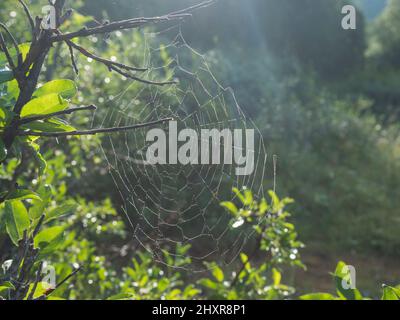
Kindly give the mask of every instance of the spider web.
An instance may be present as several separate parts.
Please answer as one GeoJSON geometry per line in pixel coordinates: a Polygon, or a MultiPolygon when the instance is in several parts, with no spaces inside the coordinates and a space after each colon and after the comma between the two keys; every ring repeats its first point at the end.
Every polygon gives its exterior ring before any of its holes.
{"type": "MultiPolygon", "coordinates": [[[[202,129],[253,129],[255,133],[254,172],[247,176],[237,176],[235,172],[236,164],[204,165],[147,165],[145,155],[150,143],[146,143],[146,135],[150,127],[106,136],[102,139],[101,151],[108,165],[108,169],[123,203],[121,208],[127,219],[133,240],[137,246],[149,251],[157,262],[171,266],[163,253],[181,261],[179,267],[194,272],[204,271],[204,262],[212,259],[222,265],[228,265],[236,259],[253,233],[253,229],[233,228],[231,223],[232,215],[219,205],[223,201],[235,200],[231,188],[241,189],[245,187],[252,190],[256,198],[264,194],[263,183],[267,166],[267,156],[262,136],[252,120],[248,118],[240,107],[232,89],[219,83],[210,68],[210,57],[199,53],[190,46],[183,37],[180,24],[159,32],[143,32],[144,43],[143,62],[150,69],[142,76],[147,79],[159,80],[160,75],[180,80],[177,84],[168,86],[142,85],[137,89],[138,83],[132,81],[109,102],[112,106],[100,117],[94,116],[93,127],[125,126],[172,117],[178,123],[179,129],[191,128],[198,132],[202,129]],[[192,246],[184,257],[176,249],[178,245],[192,246]],[[130,91],[133,85],[136,89],[134,97],[129,99],[129,103],[122,103],[130,91]],[[168,51],[168,60],[159,60],[168,51]],[[174,39],[165,46],[165,39],[174,39]]],[[[168,133],[168,123],[158,125],[168,133]]]]}

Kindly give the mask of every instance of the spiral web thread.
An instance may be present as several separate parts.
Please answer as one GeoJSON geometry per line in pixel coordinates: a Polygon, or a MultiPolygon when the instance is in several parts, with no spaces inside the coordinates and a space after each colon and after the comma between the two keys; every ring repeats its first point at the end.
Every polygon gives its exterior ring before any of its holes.
{"type": "MultiPolygon", "coordinates": [[[[192,48],[183,37],[180,24],[159,32],[143,32],[144,41],[143,62],[149,69],[144,76],[150,79],[156,79],[161,74],[172,73],[179,81],[178,85],[160,86],[139,85],[132,81],[109,102],[112,106],[105,116],[101,117],[101,126],[114,126],[129,125],[172,117],[179,125],[179,129],[188,128],[194,129],[198,132],[202,129],[255,129],[255,157],[253,174],[246,176],[236,176],[235,171],[236,165],[146,165],[145,151],[149,145],[146,141],[147,128],[115,134],[104,137],[101,147],[101,151],[105,158],[112,178],[123,202],[122,210],[129,224],[133,239],[137,246],[149,251],[157,262],[171,266],[164,256],[163,251],[180,263],[174,267],[197,272],[204,270],[204,262],[212,259],[222,265],[229,265],[237,258],[247,241],[252,237],[253,229],[240,228],[234,229],[231,224],[232,215],[219,205],[223,201],[234,200],[233,187],[240,189],[246,187],[253,191],[255,198],[260,197],[264,194],[263,183],[267,167],[267,155],[261,133],[252,120],[247,117],[239,106],[232,89],[221,85],[211,71],[209,62],[212,58],[201,54],[192,48]],[[176,251],[176,245],[191,245],[189,251],[183,255],[176,251]],[[120,103],[132,89],[135,93],[134,98],[127,103],[120,103]],[[169,55],[168,61],[160,62],[160,56],[167,51],[169,55]],[[168,39],[175,39],[165,46],[166,34],[168,39]]],[[[168,132],[168,123],[157,126],[168,132]]]]}

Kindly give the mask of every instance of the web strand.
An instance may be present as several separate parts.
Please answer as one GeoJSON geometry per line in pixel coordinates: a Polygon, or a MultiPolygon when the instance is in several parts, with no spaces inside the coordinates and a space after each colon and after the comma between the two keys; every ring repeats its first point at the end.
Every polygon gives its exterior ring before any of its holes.
{"type": "MultiPolygon", "coordinates": [[[[106,161],[111,176],[123,204],[121,209],[126,217],[132,236],[142,248],[152,253],[155,260],[167,265],[163,252],[167,252],[169,256],[181,259],[190,258],[187,263],[178,267],[195,272],[204,271],[204,261],[212,259],[226,265],[233,263],[253,234],[254,230],[234,230],[228,221],[233,217],[220,206],[221,201],[235,200],[231,191],[233,187],[240,188],[247,187],[260,197],[265,193],[263,184],[267,167],[267,155],[261,133],[252,120],[248,118],[240,107],[232,89],[225,87],[218,82],[210,68],[212,57],[201,54],[188,45],[178,25],[156,33],[143,33],[144,40],[143,59],[147,68],[146,77],[152,79],[167,73],[179,80],[179,84],[162,87],[139,85],[128,79],[127,86],[114,95],[114,99],[107,102],[112,105],[106,114],[97,114],[93,120],[93,126],[127,126],[142,122],[147,122],[170,117],[178,122],[180,129],[190,128],[199,131],[203,129],[254,129],[256,137],[254,173],[247,176],[236,176],[235,165],[201,165],[148,165],[145,154],[148,147],[145,128],[111,135],[104,138],[101,147],[101,151],[106,161]],[[177,253],[176,246],[192,246],[185,257],[177,253]],[[126,104],[121,103],[127,96],[133,96],[126,104]],[[160,58],[163,54],[165,59],[160,65],[160,58]],[[165,39],[173,39],[167,45],[165,39]],[[170,33],[176,34],[173,38],[170,33]]],[[[168,123],[159,126],[167,131],[168,123]]]]}

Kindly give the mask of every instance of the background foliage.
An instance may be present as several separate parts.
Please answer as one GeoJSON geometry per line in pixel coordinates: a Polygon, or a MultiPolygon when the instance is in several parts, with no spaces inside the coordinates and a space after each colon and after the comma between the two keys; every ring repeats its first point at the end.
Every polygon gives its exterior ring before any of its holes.
{"type": "MultiPolygon", "coordinates": [[[[397,257],[399,253],[400,198],[399,137],[399,99],[400,41],[399,30],[400,0],[389,0],[386,6],[375,7],[371,2],[357,2],[359,11],[357,31],[343,31],[340,26],[342,1],[320,2],[309,0],[252,0],[239,2],[226,0],[197,13],[183,25],[183,33],[188,43],[204,52],[218,78],[234,89],[240,104],[257,123],[266,141],[268,153],[279,155],[277,193],[293,197],[297,202],[290,207],[295,214],[293,219],[302,240],[307,245],[303,251],[303,262],[311,268],[307,276],[300,268],[294,272],[292,259],[277,262],[268,254],[270,239],[263,239],[264,244],[253,243],[258,252],[248,262],[249,252],[244,252],[237,267],[245,266],[236,279],[237,270],[221,270],[215,265],[211,272],[194,281],[177,269],[152,264],[152,257],[145,252],[137,252],[129,242],[125,218],[120,210],[121,200],[115,190],[109,190],[112,182],[98,147],[100,137],[77,138],[41,143],[42,156],[47,160],[47,172],[40,180],[34,179],[34,164],[18,180],[20,187],[33,182],[36,194],[47,199],[43,209],[47,216],[55,217],[46,222],[44,230],[52,230],[54,239],[62,232],[63,238],[43,257],[54,265],[60,279],[71,273],[74,267],[85,265],[70,284],[59,288],[53,296],[63,298],[132,298],[137,299],[168,298],[253,298],[274,299],[294,296],[296,286],[299,292],[330,290],[327,272],[340,257],[362,269],[357,283],[366,290],[359,295],[380,296],[379,285],[384,282],[394,286],[384,290],[387,299],[399,293],[395,287],[399,278],[397,257]],[[287,275],[288,285],[281,281],[281,274],[287,275]]],[[[187,6],[190,1],[91,0],[73,2],[78,12],[68,27],[75,28],[87,22],[85,16],[93,16],[100,21],[159,14],[187,6]]],[[[72,101],[94,101],[100,107],[95,116],[101,120],[114,105],[110,98],[125,82],[119,76],[108,74],[106,68],[78,59],[78,66],[81,71],[78,81],[79,90],[72,101]],[[110,81],[104,82],[105,72],[110,81]]],[[[86,45],[107,57],[118,56],[125,62],[133,63],[139,60],[144,44],[141,32],[133,32],[96,42],[86,41],[86,45]]],[[[65,50],[54,47],[40,81],[44,83],[54,79],[75,79],[65,50]]],[[[6,22],[22,42],[30,40],[22,14],[10,0],[0,2],[0,20],[6,22]]],[[[0,223],[0,261],[11,259],[16,253],[4,224],[0,223]]],[[[277,242],[284,255],[300,248],[300,243],[279,238],[277,242]]],[[[18,164],[16,160],[2,165],[0,179],[9,179],[18,164]]],[[[128,104],[141,87],[134,84],[119,104],[128,104]]],[[[71,117],[69,122],[79,127],[91,121],[89,114],[85,117],[71,117]]],[[[344,298],[341,293],[332,293],[302,298],[344,298]]],[[[279,225],[289,221],[274,221],[273,237],[279,237],[279,225]]],[[[31,1],[33,10],[39,15],[42,1],[31,1]]],[[[0,222],[5,221],[6,205],[0,205],[0,222]]],[[[31,212],[32,201],[22,200],[21,204],[31,212]]],[[[270,176],[265,182],[267,189],[272,187],[270,176]]],[[[11,91],[10,86],[2,85],[4,93],[11,91]]],[[[274,204],[288,205],[287,199],[274,204]]],[[[258,202],[251,211],[260,210],[258,202]]],[[[300,260],[295,259],[297,267],[302,267],[300,260]]],[[[178,268],[182,261],[172,261],[178,268]]],[[[164,38],[167,44],[173,39],[164,38]]],[[[177,248],[183,252],[189,248],[177,248]]]]}

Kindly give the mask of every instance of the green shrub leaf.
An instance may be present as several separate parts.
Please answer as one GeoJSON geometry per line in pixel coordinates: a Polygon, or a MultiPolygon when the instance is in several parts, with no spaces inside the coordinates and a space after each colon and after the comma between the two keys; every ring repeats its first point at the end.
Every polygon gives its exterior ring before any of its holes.
{"type": "Polygon", "coordinates": [[[58,207],[52,210],[46,215],[46,219],[45,222],[48,222],[57,218],[71,214],[77,209],[77,205],[75,204],[67,204],[58,207]]]}
{"type": "Polygon", "coordinates": [[[7,200],[20,200],[31,199],[38,200],[40,201],[41,199],[39,195],[32,191],[24,189],[20,189],[12,192],[7,196],[7,200]]]}
{"type": "Polygon", "coordinates": [[[13,71],[5,69],[0,69],[0,84],[6,82],[10,81],[14,79],[14,75],[13,71]]]}
{"type": "MultiPolygon", "coordinates": [[[[334,275],[337,290],[337,294],[344,299],[351,300],[361,300],[362,296],[360,292],[356,289],[350,289],[352,288],[347,289],[343,288],[343,282],[347,280],[346,279],[347,273],[345,272],[346,268],[346,264],[344,262],[340,261],[337,265],[334,275]]],[[[351,279],[347,279],[350,280],[351,282],[351,279]]]]}
{"type": "Polygon", "coordinates": [[[41,250],[40,254],[43,255],[47,254],[58,248],[58,247],[63,241],[63,234],[64,228],[59,226],[55,226],[44,230],[39,233],[34,239],[34,243],[35,247],[40,249],[41,250]]]}
{"type": "Polygon", "coordinates": [[[238,211],[237,207],[236,206],[233,202],[228,202],[229,201],[225,202],[222,202],[220,205],[225,208],[230,212],[235,215],[237,215],[238,211]]]}
{"type": "MultiPolygon", "coordinates": [[[[25,60],[28,53],[30,49],[30,43],[23,43],[18,46],[18,48],[20,53],[22,54],[23,60],[25,60]]],[[[9,51],[10,55],[16,64],[17,64],[17,52],[15,48],[13,47],[9,49],[9,51]]],[[[5,54],[6,53],[0,52],[0,65],[4,65],[8,63],[8,60],[5,54]]]]}
{"type": "Polygon", "coordinates": [[[383,293],[382,300],[400,300],[400,289],[398,289],[385,285],[383,287],[383,293]]]}
{"type": "Polygon", "coordinates": [[[313,294],[308,294],[301,296],[300,297],[301,300],[336,300],[338,299],[331,294],[327,293],[311,293],[313,294]]]}
{"type": "Polygon", "coordinates": [[[34,158],[37,163],[39,167],[39,176],[42,176],[46,171],[47,167],[47,163],[46,161],[40,152],[40,146],[37,144],[32,142],[33,143],[30,143],[31,150],[32,148],[34,158]]]}
{"type": "Polygon", "coordinates": [[[55,93],[53,93],[33,99],[26,104],[23,108],[21,114],[21,118],[29,117],[39,115],[45,115],[64,110],[68,107],[68,102],[59,95],[55,93]]]}
{"type": "Polygon", "coordinates": [[[211,280],[207,278],[203,278],[205,279],[201,279],[200,278],[199,283],[202,285],[210,289],[213,289],[214,290],[218,288],[218,284],[211,280]]]}
{"type": "Polygon", "coordinates": [[[50,94],[57,94],[61,96],[62,98],[66,99],[70,99],[74,97],[77,93],[77,88],[73,80],[62,79],[60,80],[55,80],[48,82],[38,89],[35,92],[33,96],[36,97],[41,97],[50,94]]]}
{"type": "Polygon", "coordinates": [[[45,211],[46,206],[49,204],[52,194],[52,190],[50,186],[49,185],[45,185],[40,187],[38,191],[42,200],[41,201],[37,200],[33,200],[32,202],[32,206],[30,207],[28,212],[29,216],[32,220],[36,220],[40,218],[45,211]]]}
{"type": "Polygon", "coordinates": [[[6,229],[12,241],[16,245],[18,245],[18,241],[22,238],[23,232],[29,228],[30,224],[28,213],[24,205],[21,201],[7,201],[5,207],[5,213],[6,229]]]}
{"type": "Polygon", "coordinates": [[[35,132],[71,132],[76,130],[77,129],[63,122],[63,121],[53,118],[55,119],[51,119],[44,121],[35,121],[25,125],[21,126],[22,129],[27,130],[31,130],[35,132]]]}
{"type": "Polygon", "coordinates": [[[272,271],[272,277],[274,285],[275,286],[279,286],[281,284],[281,280],[282,276],[280,272],[275,268],[273,268],[272,271]]]}
{"type": "Polygon", "coordinates": [[[109,300],[128,300],[133,298],[133,294],[129,293],[121,293],[116,295],[115,295],[108,298],[106,299],[109,300]]]}
{"type": "Polygon", "coordinates": [[[2,283],[0,286],[0,293],[2,293],[4,291],[8,290],[12,289],[11,290],[15,289],[14,285],[10,282],[7,281],[7,282],[2,283]]]}
{"type": "Polygon", "coordinates": [[[219,267],[215,266],[212,271],[212,273],[214,277],[218,282],[222,282],[224,279],[224,274],[223,272],[219,267]]]}

